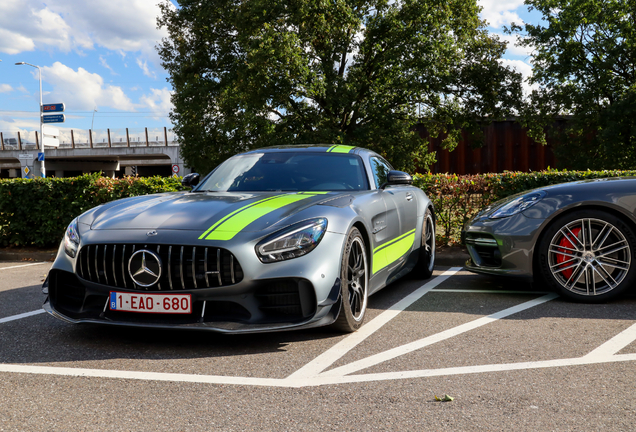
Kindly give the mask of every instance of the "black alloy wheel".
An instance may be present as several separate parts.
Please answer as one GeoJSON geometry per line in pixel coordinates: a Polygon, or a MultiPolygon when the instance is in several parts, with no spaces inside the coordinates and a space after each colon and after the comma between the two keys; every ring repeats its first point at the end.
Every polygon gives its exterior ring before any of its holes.
{"type": "Polygon", "coordinates": [[[436,248],[436,243],[435,217],[433,212],[429,207],[424,216],[421,239],[418,258],[418,262],[412,272],[413,276],[418,279],[427,279],[431,277],[434,269],[436,248]]]}
{"type": "Polygon", "coordinates": [[[368,294],[368,282],[369,274],[367,254],[364,239],[357,228],[352,228],[349,233],[346,244],[341,263],[341,294],[340,309],[338,317],[332,326],[336,329],[345,332],[353,332],[359,329],[363,323],[367,306],[368,294]]]}

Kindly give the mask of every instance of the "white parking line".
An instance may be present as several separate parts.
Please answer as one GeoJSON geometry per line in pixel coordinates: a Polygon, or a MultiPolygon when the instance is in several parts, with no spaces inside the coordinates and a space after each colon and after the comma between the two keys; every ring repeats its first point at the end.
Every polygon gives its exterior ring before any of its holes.
{"type": "MultiPolygon", "coordinates": [[[[350,374],[371,366],[457,335],[505,317],[544,303],[558,296],[549,294],[493,314],[399,347],[375,355],[326,372],[324,370],[424,295],[457,272],[460,268],[453,268],[427,283],[365,325],[356,333],[350,335],[287,378],[284,379],[149,372],[7,364],[0,364],[0,372],[36,374],[73,377],[84,377],[114,379],[127,379],[212,384],[280,387],[297,388],[302,387],[430,377],[561,367],[632,361],[636,361],[636,354],[616,354],[636,340],[636,324],[632,325],[588,354],[578,358],[556,359],[530,362],[482,365],[364,374],[350,374]]],[[[0,319],[0,323],[44,313],[43,309],[0,319]]],[[[435,292],[455,292],[455,290],[435,290],[435,292]]]]}
{"type": "Polygon", "coordinates": [[[356,332],[350,335],[289,376],[290,379],[295,379],[315,376],[330,366],[348,352],[386,324],[404,310],[427,293],[440,284],[461,270],[461,267],[453,267],[422,286],[400,301],[396,303],[368,323],[364,325],[356,332]]]}
{"type": "Polygon", "coordinates": [[[3,318],[0,319],[0,324],[29,317],[32,316],[41,314],[46,312],[42,309],[38,309],[40,310],[37,310],[20,314],[3,318]]]}
{"type": "Polygon", "coordinates": [[[498,320],[544,303],[558,297],[557,294],[552,293],[509,308],[499,312],[475,320],[416,341],[379,353],[334,369],[323,373],[324,376],[338,376],[347,375],[370,367],[447,339],[480,327],[498,320]]]}
{"type": "Polygon", "coordinates": [[[36,263],[32,263],[20,265],[13,266],[7,267],[0,267],[0,270],[5,270],[23,267],[38,265],[45,264],[53,264],[49,262],[38,262],[36,263]]]}
{"type": "Polygon", "coordinates": [[[586,355],[585,357],[604,357],[608,355],[613,355],[617,353],[635,340],[636,340],[636,324],[634,324],[597,348],[586,355]]]}

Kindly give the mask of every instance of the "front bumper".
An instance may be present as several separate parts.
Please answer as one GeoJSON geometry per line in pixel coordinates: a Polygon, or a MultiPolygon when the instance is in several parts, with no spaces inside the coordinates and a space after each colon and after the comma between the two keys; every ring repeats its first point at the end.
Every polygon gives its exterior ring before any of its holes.
{"type": "Polygon", "coordinates": [[[109,295],[111,291],[128,292],[139,294],[177,294],[176,292],[156,291],[137,291],[115,288],[83,280],[72,273],[52,269],[47,280],[48,295],[43,308],[53,316],[70,323],[92,323],[144,327],[194,329],[231,333],[248,333],[312,327],[329,324],[335,320],[339,307],[340,286],[337,280],[328,299],[318,306],[312,284],[308,280],[297,278],[274,279],[243,283],[240,288],[224,289],[215,288],[179,291],[178,294],[190,294],[192,299],[192,313],[185,315],[126,312],[109,310],[109,295]]]}
{"type": "Polygon", "coordinates": [[[530,219],[521,213],[507,218],[497,219],[475,218],[467,223],[462,232],[462,239],[471,257],[465,264],[465,268],[470,271],[484,274],[529,277],[533,276],[533,257],[536,243],[545,221],[541,219],[530,219]]]}

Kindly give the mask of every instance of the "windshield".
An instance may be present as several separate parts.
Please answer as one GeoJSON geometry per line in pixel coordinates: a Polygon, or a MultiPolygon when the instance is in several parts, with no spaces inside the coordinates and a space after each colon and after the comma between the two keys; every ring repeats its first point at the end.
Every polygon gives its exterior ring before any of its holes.
{"type": "Polygon", "coordinates": [[[360,156],[346,154],[295,152],[269,152],[267,153],[254,153],[232,157],[220,165],[196,191],[232,192],[237,191],[243,192],[254,191],[323,191],[368,190],[368,183],[360,156]]]}

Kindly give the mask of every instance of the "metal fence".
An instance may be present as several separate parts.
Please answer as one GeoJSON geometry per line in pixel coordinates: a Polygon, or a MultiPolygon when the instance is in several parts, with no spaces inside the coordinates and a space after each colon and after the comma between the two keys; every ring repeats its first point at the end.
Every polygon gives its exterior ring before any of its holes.
{"type": "MultiPolygon", "coordinates": [[[[496,121],[484,127],[484,142],[482,147],[474,148],[475,144],[466,133],[462,133],[462,138],[455,150],[451,152],[441,148],[443,137],[429,140],[429,151],[437,151],[437,161],[429,170],[434,173],[472,174],[493,173],[508,171],[540,171],[550,167],[555,168],[557,161],[552,150],[552,142],[549,138],[547,146],[541,145],[528,137],[527,130],[514,120],[496,121]]],[[[421,137],[426,137],[425,130],[420,130],[421,137]]]]}
{"type": "MultiPolygon", "coordinates": [[[[69,148],[87,148],[161,146],[178,146],[179,144],[172,129],[164,128],[130,128],[93,130],[59,129],[60,133],[58,137],[60,149],[69,148]]],[[[0,150],[35,150],[39,148],[39,132],[17,131],[19,132],[0,132],[0,150]]]]}

